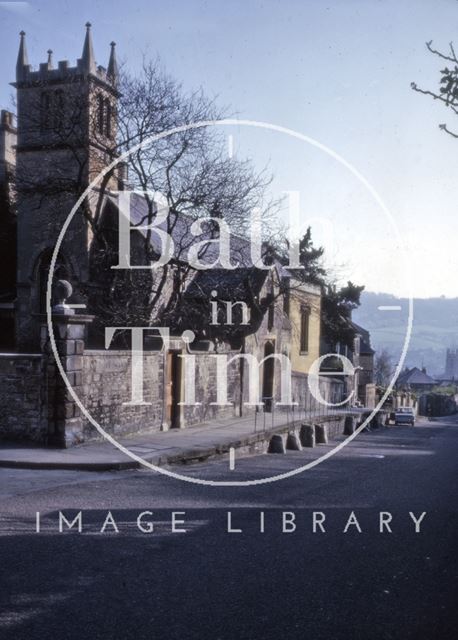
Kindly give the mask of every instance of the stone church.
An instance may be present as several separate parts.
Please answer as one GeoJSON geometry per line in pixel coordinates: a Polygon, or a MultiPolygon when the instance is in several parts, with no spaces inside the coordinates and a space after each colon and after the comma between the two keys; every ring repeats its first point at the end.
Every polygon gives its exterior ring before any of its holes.
{"type": "MultiPolygon", "coordinates": [[[[266,271],[247,266],[228,273],[221,269],[191,273],[182,296],[182,316],[195,322],[170,324],[171,339],[162,345],[155,335],[146,337],[142,359],[143,377],[142,402],[132,403],[132,344],[119,340],[105,346],[98,332],[105,324],[97,306],[103,284],[93,266],[95,236],[85,218],[94,215],[94,203],[89,199],[82,205],[83,215],[73,216],[61,243],[52,276],[54,284],[52,301],[54,334],[62,370],[87,412],[83,412],[61,377],[51,349],[46,320],[46,295],[51,259],[59,234],[75,202],[97,175],[113,160],[117,131],[118,70],[115,43],[111,43],[106,67],[96,64],[90,23],[86,24],[82,54],[73,67],[65,60],[54,63],[52,50],[36,70],[28,62],[25,33],[21,31],[16,70],[17,114],[1,111],[0,136],[0,439],[24,439],[64,447],[101,437],[86,414],[113,436],[151,429],[183,428],[212,419],[274,410],[281,388],[281,373],[275,355],[286,356],[291,364],[292,400],[304,412],[313,402],[306,384],[309,370],[320,354],[320,288],[295,280],[294,275],[278,264],[266,271]],[[227,403],[217,407],[216,352],[234,360],[228,370],[227,403]],[[251,354],[259,360],[259,407],[249,405],[249,379],[244,354],[251,354]],[[182,355],[194,354],[195,404],[187,406],[182,355]],[[202,322],[201,317],[211,317],[211,301],[234,310],[231,332],[225,332],[220,322],[202,322]],[[183,332],[191,327],[197,339],[192,346],[183,339],[183,332]],[[250,314],[250,330],[246,329],[242,311],[245,307],[250,314]]],[[[117,194],[127,187],[125,165],[120,165],[106,180],[100,214],[108,218],[118,211],[117,194]]],[[[338,384],[323,380],[323,393],[331,397],[342,392],[338,384]]],[[[173,276],[163,290],[173,291],[173,276]]],[[[134,208],[141,216],[141,198],[134,208]]]]}

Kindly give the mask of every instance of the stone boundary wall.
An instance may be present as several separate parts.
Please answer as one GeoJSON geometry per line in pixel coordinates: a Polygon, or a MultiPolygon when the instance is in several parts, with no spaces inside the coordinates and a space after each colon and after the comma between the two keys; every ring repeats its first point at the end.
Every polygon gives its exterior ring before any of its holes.
{"type": "MultiPolygon", "coordinates": [[[[151,429],[160,430],[163,419],[163,358],[158,358],[156,354],[149,354],[145,352],[143,360],[144,374],[144,402],[150,404],[131,406],[122,404],[131,400],[131,355],[129,351],[120,351],[86,350],[82,358],[82,402],[89,412],[105,431],[115,436],[151,429]]],[[[101,438],[93,425],[84,418],[84,434],[85,440],[101,438]]]]}
{"type": "Polygon", "coordinates": [[[47,393],[45,360],[42,354],[9,354],[1,353],[0,358],[0,440],[26,440],[41,443],[46,442],[48,430],[47,399],[47,393]]]}
{"type": "MultiPolygon", "coordinates": [[[[0,440],[24,440],[64,446],[102,438],[94,427],[79,411],[59,377],[49,355],[35,354],[0,354],[0,440]],[[63,434],[61,443],[58,437],[61,430],[63,434]],[[73,428],[77,436],[71,434],[73,428]]],[[[131,351],[97,350],[85,350],[78,355],[63,355],[68,377],[84,405],[105,431],[116,437],[148,430],[162,430],[165,421],[164,354],[145,351],[143,360],[144,376],[144,400],[146,404],[138,406],[122,404],[131,401],[131,351]],[[74,371],[67,360],[78,359],[78,371],[74,371]]],[[[232,405],[224,407],[212,406],[211,402],[216,400],[216,363],[211,353],[196,353],[195,386],[195,398],[199,406],[183,407],[181,425],[185,427],[204,422],[209,423],[226,418],[236,417],[240,412],[239,361],[234,362],[228,369],[228,400],[232,405]]],[[[292,381],[292,399],[299,403],[300,408],[320,409],[308,390],[307,375],[294,373],[292,381]]],[[[324,398],[333,399],[342,391],[342,382],[324,378],[319,385],[324,398]]],[[[244,401],[248,401],[248,375],[245,367],[244,382],[244,401]]],[[[243,417],[254,414],[255,408],[242,406],[243,417]]],[[[73,343],[65,340],[65,354],[73,343]]],[[[321,419],[327,413],[323,406],[321,419]]],[[[287,413],[283,407],[275,410],[287,413]]],[[[333,427],[331,421],[329,428],[331,434],[333,427]]],[[[228,353],[228,358],[236,354],[228,353]]]]}
{"type": "MultiPolygon", "coordinates": [[[[292,377],[292,397],[293,401],[298,403],[299,410],[304,408],[308,411],[316,411],[324,414],[328,412],[326,405],[320,404],[310,391],[308,383],[308,375],[303,373],[293,372],[292,377]]],[[[330,376],[321,376],[319,382],[319,388],[321,395],[326,402],[333,403],[337,403],[342,400],[344,392],[344,382],[330,376]]]]}
{"type": "MultiPolygon", "coordinates": [[[[164,406],[165,388],[164,353],[144,351],[143,362],[143,397],[145,405],[126,405],[131,399],[131,351],[111,350],[86,350],[82,358],[82,395],[81,400],[90,413],[107,432],[115,436],[150,430],[160,431],[165,420],[164,406]]],[[[236,366],[230,366],[228,372],[228,400],[234,402],[234,406],[226,407],[211,406],[210,402],[216,399],[216,364],[211,354],[199,353],[196,357],[195,398],[200,405],[182,407],[182,426],[190,426],[197,423],[230,417],[236,415],[240,396],[236,366]]],[[[84,419],[84,439],[88,440],[100,437],[94,426],[84,419]]]]}

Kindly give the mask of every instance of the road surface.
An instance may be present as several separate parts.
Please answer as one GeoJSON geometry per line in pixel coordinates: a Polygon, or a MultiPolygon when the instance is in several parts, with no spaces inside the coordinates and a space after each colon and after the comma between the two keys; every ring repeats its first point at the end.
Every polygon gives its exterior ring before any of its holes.
{"type": "MultiPolygon", "coordinates": [[[[458,420],[452,418],[418,425],[414,428],[396,427],[363,434],[336,456],[302,475],[268,485],[235,488],[194,486],[147,471],[91,472],[0,470],[0,637],[5,640],[147,639],[188,640],[289,640],[298,639],[399,640],[457,639],[457,495],[458,420]],[[71,530],[60,517],[70,522],[81,512],[81,534],[76,520],[71,530]],[[41,532],[36,533],[38,511],[41,532]]],[[[237,459],[235,471],[229,472],[227,459],[186,467],[186,473],[200,477],[227,478],[229,473],[258,478],[268,466],[270,472],[281,473],[301,461],[302,452],[237,459]]]]}

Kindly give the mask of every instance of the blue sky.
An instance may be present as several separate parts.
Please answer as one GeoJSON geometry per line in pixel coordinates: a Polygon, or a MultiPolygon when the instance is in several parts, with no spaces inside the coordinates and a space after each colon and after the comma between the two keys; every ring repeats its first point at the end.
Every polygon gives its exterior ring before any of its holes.
{"type": "MultiPolygon", "coordinates": [[[[458,183],[456,177],[458,142],[437,129],[439,123],[455,124],[452,113],[410,89],[411,80],[427,88],[435,87],[443,63],[426,52],[425,41],[433,39],[436,46],[446,48],[458,30],[458,2],[454,0],[310,0],[205,2],[198,0],[107,2],[76,2],[0,3],[0,32],[2,52],[0,59],[0,105],[8,107],[21,28],[26,31],[30,62],[35,66],[46,59],[46,49],[53,48],[55,61],[68,58],[72,64],[81,55],[85,21],[92,21],[97,63],[107,65],[110,40],[118,42],[118,55],[134,70],[140,67],[143,54],[153,57],[159,54],[166,69],[188,87],[202,86],[208,94],[215,95],[242,118],[264,121],[296,130],[333,149],[358,169],[382,196],[408,246],[408,260],[414,271],[413,292],[418,298],[438,295],[457,296],[458,183]]],[[[275,191],[300,190],[302,214],[308,218],[322,217],[332,222],[334,234],[330,241],[316,224],[316,238],[328,242],[329,263],[337,268],[338,275],[366,283],[368,289],[406,295],[408,284],[391,224],[360,183],[332,159],[316,149],[276,133],[240,128],[233,129],[235,153],[250,154],[261,164],[267,160],[276,175],[275,191]]]]}

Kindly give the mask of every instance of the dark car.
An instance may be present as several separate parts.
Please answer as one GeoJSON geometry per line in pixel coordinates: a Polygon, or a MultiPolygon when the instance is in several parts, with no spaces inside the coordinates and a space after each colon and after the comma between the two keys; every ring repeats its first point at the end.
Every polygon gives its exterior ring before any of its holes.
{"type": "Polygon", "coordinates": [[[414,426],[415,422],[415,415],[413,409],[409,407],[401,407],[395,411],[395,425],[400,425],[405,424],[409,425],[414,426]]]}

